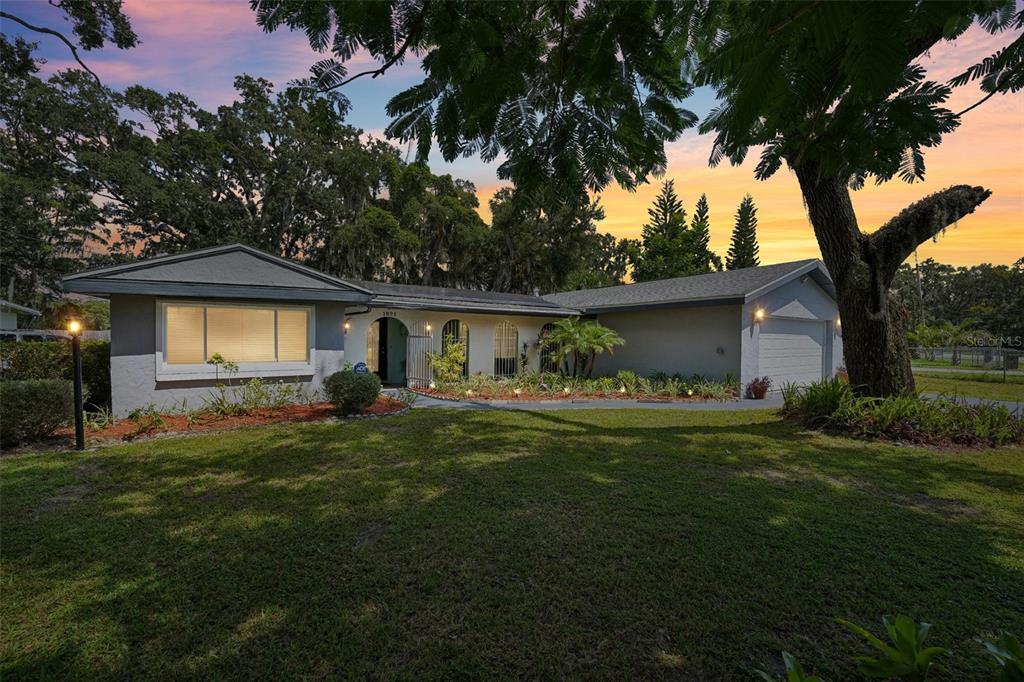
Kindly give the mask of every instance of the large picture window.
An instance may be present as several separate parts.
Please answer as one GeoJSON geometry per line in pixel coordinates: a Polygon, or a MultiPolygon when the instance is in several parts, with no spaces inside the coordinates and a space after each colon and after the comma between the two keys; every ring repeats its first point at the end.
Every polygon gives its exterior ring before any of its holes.
{"type": "Polygon", "coordinates": [[[164,309],[164,362],[168,365],[190,365],[205,364],[215,353],[234,363],[304,363],[309,361],[309,334],[310,310],[305,308],[265,306],[167,304],[164,309]]]}

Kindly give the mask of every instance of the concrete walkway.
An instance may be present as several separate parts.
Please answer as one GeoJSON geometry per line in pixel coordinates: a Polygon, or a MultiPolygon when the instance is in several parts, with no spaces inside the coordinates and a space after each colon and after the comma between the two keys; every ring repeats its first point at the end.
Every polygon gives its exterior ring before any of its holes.
{"type": "MultiPolygon", "coordinates": [[[[589,400],[581,399],[566,401],[464,401],[442,400],[417,393],[412,408],[417,409],[521,410],[608,409],[636,409],[702,411],[722,411],[772,409],[780,409],[783,403],[780,393],[771,393],[763,400],[754,400],[742,399],[725,401],[671,402],[631,400],[589,400]]],[[[957,401],[973,405],[984,403],[1002,405],[1012,412],[1024,413],[1024,402],[987,400],[971,397],[957,396],[957,401]]],[[[925,393],[925,397],[938,398],[939,394],[925,393]]]]}
{"type": "Polygon", "coordinates": [[[694,402],[671,402],[627,400],[614,399],[610,400],[532,401],[459,401],[443,400],[418,394],[413,405],[413,409],[438,409],[436,408],[491,410],[497,409],[516,410],[605,409],[633,409],[721,411],[761,409],[779,409],[782,405],[782,396],[777,394],[769,395],[765,400],[741,400],[694,402]]]}

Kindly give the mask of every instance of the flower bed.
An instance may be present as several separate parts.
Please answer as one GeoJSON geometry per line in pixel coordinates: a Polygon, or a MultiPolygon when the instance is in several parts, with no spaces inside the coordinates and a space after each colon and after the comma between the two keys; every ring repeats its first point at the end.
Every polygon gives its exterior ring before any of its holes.
{"type": "MultiPolygon", "coordinates": [[[[287,422],[305,422],[322,421],[337,418],[336,406],[329,402],[317,402],[306,404],[291,404],[273,408],[260,408],[236,414],[224,415],[207,411],[173,414],[162,414],[153,409],[135,411],[130,417],[112,421],[102,426],[89,425],[86,430],[86,441],[132,440],[144,436],[225,430],[247,426],[287,422]]],[[[374,404],[359,413],[348,418],[372,417],[399,413],[407,409],[410,405],[392,397],[381,395],[374,404]]],[[[68,427],[56,432],[55,437],[62,439],[74,439],[74,428],[68,427]]]]}
{"type": "Polygon", "coordinates": [[[688,402],[714,400],[730,400],[738,397],[738,385],[733,381],[717,382],[698,377],[664,376],[641,377],[631,372],[621,372],[614,376],[590,378],[568,377],[555,374],[528,373],[501,379],[477,375],[454,382],[433,382],[426,388],[416,389],[419,393],[436,398],[454,400],[489,401],[493,400],[510,401],[621,400],[633,400],[657,402],[688,402]]]}

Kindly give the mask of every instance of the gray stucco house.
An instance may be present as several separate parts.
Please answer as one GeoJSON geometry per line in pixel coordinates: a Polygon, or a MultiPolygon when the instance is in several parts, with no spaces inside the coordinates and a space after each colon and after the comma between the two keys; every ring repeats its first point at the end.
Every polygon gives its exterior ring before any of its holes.
{"type": "Polygon", "coordinates": [[[236,378],[265,377],[318,389],[325,377],[347,363],[364,363],[387,384],[423,386],[432,379],[426,353],[441,350],[445,338],[457,337],[468,343],[467,374],[511,375],[522,369],[554,369],[537,342],[549,324],[568,316],[592,317],[619,332],[627,344],[598,360],[599,373],[629,369],[644,375],[656,371],[721,378],[730,373],[744,383],[756,376],[770,376],[777,388],[786,382],[806,383],[831,376],[842,363],[842,340],[833,284],[820,260],[806,260],[689,277],[540,296],[370,282],[336,278],[300,264],[241,245],[228,245],[79,273],[64,279],[65,291],[109,297],[111,304],[111,377],[114,412],[119,415],[151,403],[165,409],[186,399],[197,406],[222,375],[207,360],[216,352],[240,366],[236,378]]]}

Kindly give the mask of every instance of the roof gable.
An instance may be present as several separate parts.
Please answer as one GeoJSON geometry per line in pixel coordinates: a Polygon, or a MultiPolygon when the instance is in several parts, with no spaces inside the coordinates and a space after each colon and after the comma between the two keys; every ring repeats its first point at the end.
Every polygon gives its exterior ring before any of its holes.
{"type": "Polygon", "coordinates": [[[361,301],[369,296],[363,288],[297,263],[247,246],[236,244],[157,258],[79,273],[64,279],[65,290],[86,293],[138,293],[170,295],[185,295],[234,296],[247,291],[241,297],[254,298],[264,295],[269,298],[281,298],[287,292],[293,299],[305,295],[316,299],[361,301]]]}

